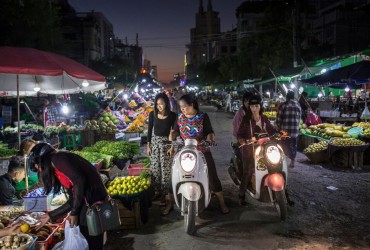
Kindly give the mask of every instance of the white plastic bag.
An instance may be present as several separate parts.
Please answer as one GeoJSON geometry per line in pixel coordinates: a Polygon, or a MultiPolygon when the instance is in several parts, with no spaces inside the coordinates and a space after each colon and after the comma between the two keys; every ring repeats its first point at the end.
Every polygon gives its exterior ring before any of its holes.
{"type": "Polygon", "coordinates": [[[370,119],[370,114],[369,110],[367,106],[365,106],[365,108],[362,113],[361,118],[361,119],[368,120],[370,119]]]}
{"type": "Polygon", "coordinates": [[[79,226],[76,226],[72,228],[70,226],[69,221],[67,221],[65,227],[65,237],[64,241],[58,243],[54,246],[52,250],[88,250],[89,248],[87,241],[80,231],[79,226]]]}

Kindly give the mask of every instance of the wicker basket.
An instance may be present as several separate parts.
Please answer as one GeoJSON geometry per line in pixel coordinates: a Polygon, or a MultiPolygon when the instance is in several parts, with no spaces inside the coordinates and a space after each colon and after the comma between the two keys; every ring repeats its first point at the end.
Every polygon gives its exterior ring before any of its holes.
{"type": "Polygon", "coordinates": [[[326,150],[322,150],[324,151],[320,151],[311,153],[305,153],[305,154],[310,161],[315,164],[324,162],[328,160],[328,151],[326,150]]]}

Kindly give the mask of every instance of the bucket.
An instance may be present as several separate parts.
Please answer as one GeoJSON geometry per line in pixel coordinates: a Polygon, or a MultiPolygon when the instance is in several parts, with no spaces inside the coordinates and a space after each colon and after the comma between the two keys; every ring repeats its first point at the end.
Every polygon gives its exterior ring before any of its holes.
{"type": "Polygon", "coordinates": [[[358,138],[358,136],[363,130],[363,128],[361,127],[353,127],[355,128],[351,128],[350,131],[349,129],[347,133],[350,135],[352,136],[350,137],[357,138],[358,138]]]}

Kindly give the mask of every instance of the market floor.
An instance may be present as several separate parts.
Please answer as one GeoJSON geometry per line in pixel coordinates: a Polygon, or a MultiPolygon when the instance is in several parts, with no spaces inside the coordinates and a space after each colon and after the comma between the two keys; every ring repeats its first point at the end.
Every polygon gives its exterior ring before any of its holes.
{"type": "MultiPolygon", "coordinates": [[[[311,165],[303,154],[298,153],[297,162],[295,169],[289,170],[288,186],[291,199],[295,202],[295,206],[290,208],[286,222],[280,222],[274,209],[268,204],[262,204],[249,198],[247,207],[239,207],[237,196],[237,188],[232,182],[227,172],[231,151],[230,147],[232,114],[216,110],[212,107],[202,105],[201,109],[209,114],[215,132],[218,145],[212,150],[223,187],[226,201],[231,210],[230,214],[222,215],[214,198],[209,207],[197,220],[197,232],[195,236],[185,235],[183,227],[183,219],[177,209],[168,216],[164,217],[160,215],[159,205],[156,201],[152,206],[149,213],[149,222],[139,229],[131,230],[119,230],[109,233],[106,249],[213,249],[358,249],[370,249],[370,173],[365,171],[357,171],[338,169],[331,169],[329,165],[311,165]]],[[[112,174],[120,175],[122,172],[115,170],[112,174]]]]}

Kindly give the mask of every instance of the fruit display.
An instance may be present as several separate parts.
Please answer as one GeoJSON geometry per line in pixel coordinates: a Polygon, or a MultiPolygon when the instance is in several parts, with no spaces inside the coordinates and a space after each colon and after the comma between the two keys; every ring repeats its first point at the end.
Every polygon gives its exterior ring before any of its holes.
{"type": "Polygon", "coordinates": [[[266,112],[268,111],[262,113],[266,116],[267,116],[268,119],[272,120],[276,120],[277,112],[275,111],[266,112]]]}
{"type": "Polygon", "coordinates": [[[305,133],[305,128],[306,130],[307,126],[302,120],[300,120],[299,125],[299,129],[301,133],[305,133]]]}
{"type": "Polygon", "coordinates": [[[305,149],[304,150],[303,152],[306,153],[314,153],[322,151],[327,150],[328,146],[328,143],[325,141],[320,141],[322,142],[314,143],[310,145],[305,149]]]}
{"type": "Polygon", "coordinates": [[[132,100],[129,102],[129,106],[132,107],[136,107],[137,106],[137,102],[136,104],[135,100],[132,100]]]}
{"type": "Polygon", "coordinates": [[[368,122],[356,122],[354,123],[353,123],[352,127],[362,127],[364,130],[369,129],[370,129],[370,123],[368,122]]]}
{"type": "Polygon", "coordinates": [[[18,150],[13,148],[8,148],[8,145],[3,143],[4,142],[0,142],[0,157],[8,157],[16,155],[18,152],[18,150]]]}
{"type": "Polygon", "coordinates": [[[112,181],[108,183],[108,187],[107,188],[109,194],[112,195],[121,195],[134,194],[139,193],[149,188],[150,184],[150,178],[148,178],[141,176],[127,176],[125,177],[118,177],[116,178],[112,181]]]}
{"type": "Polygon", "coordinates": [[[53,232],[56,228],[57,226],[50,225],[46,224],[39,229],[36,228],[38,227],[34,227],[32,228],[27,232],[36,236],[37,236],[37,241],[45,241],[53,232]]]}
{"type": "Polygon", "coordinates": [[[361,135],[366,136],[368,136],[366,137],[370,136],[370,128],[366,129],[361,132],[361,135]]]}
{"type": "Polygon", "coordinates": [[[324,123],[322,124],[316,125],[312,125],[308,128],[303,130],[301,128],[301,132],[310,134],[318,136],[325,139],[329,139],[332,137],[337,137],[348,138],[352,137],[346,132],[352,127],[348,126],[337,125],[333,124],[324,123]]]}
{"type": "Polygon", "coordinates": [[[358,146],[365,145],[366,143],[360,140],[353,138],[336,138],[332,140],[331,139],[330,144],[337,146],[358,146]]]}
{"type": "Polygon", "coordinates": [[[28,246],[32,243],[33,239],[30,235],[24,234],[12,234],[14,235],[10,235],[0,238],[0,248],[1,250],[20,249],[27,249],[28,246]]]}

